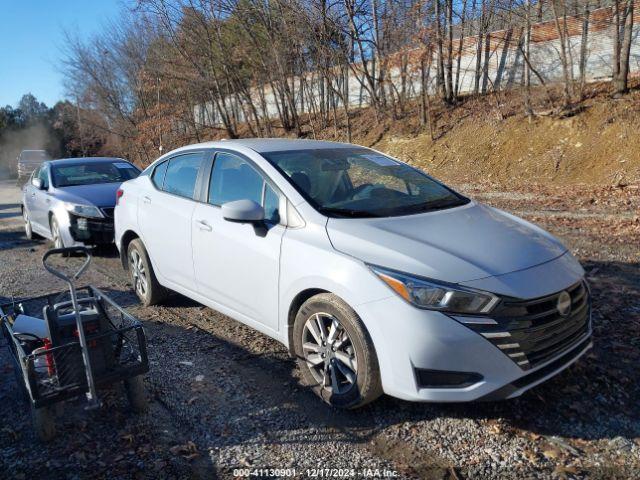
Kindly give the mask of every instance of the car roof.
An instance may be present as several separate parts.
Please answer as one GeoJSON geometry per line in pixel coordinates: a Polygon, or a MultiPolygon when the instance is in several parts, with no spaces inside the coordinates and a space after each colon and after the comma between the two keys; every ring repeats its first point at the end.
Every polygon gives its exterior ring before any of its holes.
{"type": "Polygon", "coordinates": [[[114,161],[124,161],[130,163],[125,160],[121,158],[115,157],[80,157],[76,158],[68,158],[52,160],[47,163],[54,165],[77,165],[81,164],[94,163],[114,161]]]}
{"type": "Polygon", "coordinates": [[[358,147],[352,144],[320,140],[297,139],[275,138],[246,138],[242,139],[224,140],[207,142],[186,146],[177,150],[183,150],[201,148],[231,148],[238,146],[249,148],[259,153],[309,149],[348,148],[358,147]]]}

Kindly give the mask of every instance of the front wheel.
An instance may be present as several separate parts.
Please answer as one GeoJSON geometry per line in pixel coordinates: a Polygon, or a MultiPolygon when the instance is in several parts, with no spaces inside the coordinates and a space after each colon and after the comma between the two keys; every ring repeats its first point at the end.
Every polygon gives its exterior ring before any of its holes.
{"type": "Polygon", "coordinates": [[[144,245],[140,239],[135,239],[129,244],[127,253],[128,261],[128,267],[133,287],[136,294],[144,306],[149,306],[157,304],[163,301],[167,296],[168,292],[157,280],[150,260],[144,245]]]}
{"type": "Polygon", "coordinates": [[[358,408],[378,398],[382,393],[378,361],[372,341],[362,321],[351,307],[334,294],[324,293],[312,297],[303,304],[296,317],[294,325],[294,348],[303,379],[323,401],[333,406],[341,408],[358,408]]]}
{"type": "Polygon", "coordinates": [[[53,216],[50,223],[51,235],[51,239],[55,248],[63,248],[65,247],[64,243],[64,239],[62,237],[57,219],[53,216]]]}
{"type": "Polygon", "coordinates": [[[23,205],[22,209],[23,219],[24,223],[25,235],[28,240],[32,240],[34,238],[33,235],[32,225],[27,211],[25,207],[23,205]]]}

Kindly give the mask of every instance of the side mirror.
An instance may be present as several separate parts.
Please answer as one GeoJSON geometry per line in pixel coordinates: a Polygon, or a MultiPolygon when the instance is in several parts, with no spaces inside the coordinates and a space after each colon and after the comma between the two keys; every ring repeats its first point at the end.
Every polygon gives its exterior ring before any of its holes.
{"type": "Polygon", "coordinates": [[[222,215],[225,220],[237,223],[249,223],[253,225],[255,233],[260,236],[265,236],[267,232],[267,227],[265,223],[265,213],[263,207],[254,201],[246,199],[224,203],[222,206],[222,215]]]}
{"type": "Polygon", "coordinates": [[[42,190],[44,189],[44,185],[41,179],[39,178],[36,178],[32,179],[32,185],[36,187],[37,189],[42,190]]]}

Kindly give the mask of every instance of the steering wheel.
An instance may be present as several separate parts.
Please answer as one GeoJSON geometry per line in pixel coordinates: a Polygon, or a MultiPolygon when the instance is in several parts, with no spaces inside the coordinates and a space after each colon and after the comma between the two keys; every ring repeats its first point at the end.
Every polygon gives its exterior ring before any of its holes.
{"type": "Polygon", "coordinates": [[[351,193],[348,200],[352,200],[361,193],[367,189],[373,187],[374,185],[370,183],[367,183],[360,185],[354,189],[351,193]]]}

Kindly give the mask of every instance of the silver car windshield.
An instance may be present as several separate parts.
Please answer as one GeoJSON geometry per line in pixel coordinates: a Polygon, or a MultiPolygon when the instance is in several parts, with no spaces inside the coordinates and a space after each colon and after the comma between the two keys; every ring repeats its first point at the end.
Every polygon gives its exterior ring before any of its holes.
{"type": "Polygon", "coordinates": [[[56,188],[84,185],[111,183],[120,183],[137,177],[140,173],[138,169],[129,163],[122,161],[116,161],[114,162],[99,162],[64,164],[51,166],[51,172],[53,184],[56,188]]]}
{"type": "Polygon", "coordinates": [[[420,171],[386,156],[365,148],[337,148],[335,149],[312,149],[262,153],[265,158],[290,180],[296,189],[320,212],[330,217],[378,217],[408,215],[458,206],[470,201],[420,171]]]}

